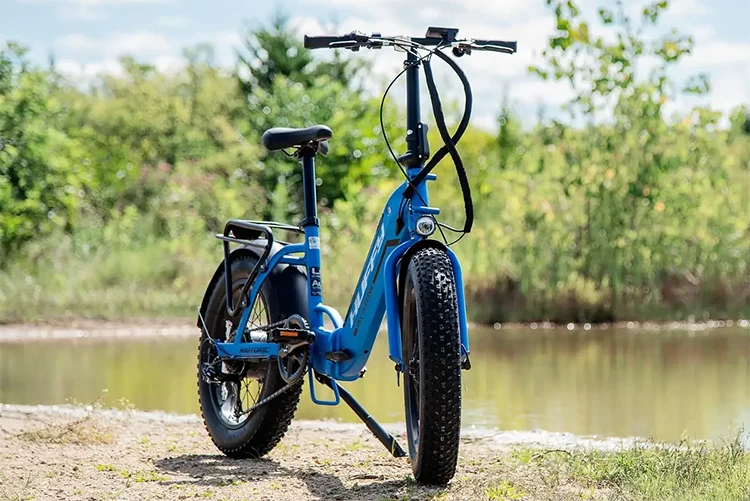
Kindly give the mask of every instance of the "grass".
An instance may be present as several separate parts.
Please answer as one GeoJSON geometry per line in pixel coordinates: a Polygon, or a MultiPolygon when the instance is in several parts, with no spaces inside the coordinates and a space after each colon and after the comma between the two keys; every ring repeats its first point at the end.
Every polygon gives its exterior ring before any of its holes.
{"type": "MultiPolygon", "coordinates": [[[[111,443],[114,437],[94,416],[87,415],[80,418],[68,421],[43,423],[41,427],[14,435],[18,439],[24,441],[35,443],[66,445],[98,445],[111,443]]],[[[100,409],[104,407],[102,403],[108,392],[105,388],[98,397],[85,406],[91,408],[100,409]]],[[[77,402],[71,402],[72,405],[83,405],[77,402]]],[[[77,471],[77,466],[73,466],[73,470],[77,471]]]]}
{"type": "Polygon", "coordinates": [[[113,436],[90,416],[63,423],[46,423],[40,428],[33,430],[20,433],[16,436],[19,440],[37,443],[69,445],[93,445],[108,444],[113,440],[113,436]]]}
{"type": "MultiPolygon", "coordinates": [[[[73,237],[62,235],[33,245],[25,253],[0,269],[0,323],[30,322],[64,318],[120,319],[134,317],[155,317],[192,319],[210,278],[222,258],[220,247],[208,235],[172,240],[150,238],[142,242],[114,242],[98,247],[79,242],[73,237]]],[[[582,279],[552,287],[525,287],[500,267],[493,271],[469,272],[477,263],[487,259],[486,250],[475,249],[468,243],[458,250],[466,269],[465,280],[468,315],[472,321],[490,324],[497,322],[548,320],[559,322],[607,322],[623,319],[671,320],[695,315],[699,318],[737,318],[746,316],[750,299],[745,293],[745,281],[728,284],[707,281],[687,294],[684,290],[690,284],[674,279],[659,290],[663,299],[644,302],[637,297],[624,295],[614,302],[609,290],[582,279]]],[[[358,234],[333,242],[324,257],[327,303],[345,312],[358,276],[351,268],[363,262],[371,239],[358,234]]]]}
{"type": "Polygon", "coordinates": [[[168,477],[158,473],[156,470],[138,470],[133,472],[126,470],[119,471],[119,475],[126,479],[132,479],[135,483],[154,482],[161,482],[169,480],[168,477]]]}
{"type": "Polygon", "coordinates": [[[220,250],[217,245],[214,255],[207,251],[197,250],[189,255],[174,246],[175,242],[155,242],[132,248],[122,246],[86,252],[74,248],[70,240],[62,239],[53,255],[41,254],[37,259],[19,260],[0,272],[0,302],[3,306],[0,323],[39,321],[54,318],[97,318],[120,319],[132,316],[145,317],[174,317],[187,318],[193,316],[207,284],[220,259],[220,250]]]}
{"type": "Polygon", "coordinates": [[[610,452],[588,450],[539,452],[531,449],[518,449],[513,451],[498,474],[503,478],[484,487],[484,500],[531,500],[552,498],[563,500],[661,501],[747,501],[750,497],[750,452],[743,447],[744,434],[740,432],[731,438],[713,443],[683,441],[673,444],[660,444],[644,441],[626,449],[610,452]]]}
{"type": "Polygon", "coordinates": [[[486,490],[486,494],[488,499],[493,501],[498,500],[514,500],[523,499],[527,492],[522,488],[518,487],[506,480],[501,482],[495,486],[486,490]]]}

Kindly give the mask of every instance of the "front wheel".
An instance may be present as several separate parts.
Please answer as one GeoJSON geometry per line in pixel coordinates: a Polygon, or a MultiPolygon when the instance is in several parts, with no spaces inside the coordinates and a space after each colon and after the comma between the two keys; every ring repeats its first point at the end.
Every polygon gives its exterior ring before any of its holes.
{"type": "Polygon", "coordinates": [[[435,248],[426,248],[417,252],[409,262],[403,288],[402,335],[404,370],[404,390],[408,446],[414,476],[418,482],[433,485],[446,485],[454,475],[458,457],[461,410],[461,379],[459,315],[455,278],[450,260],[445,251],[435,248]]]}

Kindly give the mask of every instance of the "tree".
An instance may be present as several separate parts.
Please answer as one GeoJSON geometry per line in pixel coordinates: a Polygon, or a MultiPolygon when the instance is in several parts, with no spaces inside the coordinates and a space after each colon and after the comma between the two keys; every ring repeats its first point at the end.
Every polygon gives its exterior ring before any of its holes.
{"type": "MultiPolygon", "coordinates": [[[[0,255],[8,255],[29,240],[47,235],[58,228],[69,229],[74,224],[83,181],[78,169],[81,161],[81,147],[57,128],[59,105],[50,94],[50,84],[46,74],[30,65],[25,56],[26,51],[10,41],[0,52],[0,255]]],[[[0,258],[0,266],[6,260],[0,258]]]]}
{"type": "Polygon", "coordinates": [[[597,36],[572,0],[546,0],[555,15],[557,32],[542,53],[545,63],[529,69],[542,78],[569,82],[574,96],[567,105],[571,121],[585,126],[581,132],[560,126],[560,138],[553,146],[564,155],[567,165],[558,182],[565,187],[567,212],[584,214],[573,246],[580,251],[583,274],[611,290],[614,302],[625,296],[636,299],[674,278],[673,283],[695,285],[712,273],[711,280],[724,280],[726,272],[712,266],[716,234],[734,235],[733,220],[727,213],[732,195],[724,206],[706,203],[705,192],[729,189],[729,175],[718,147],[723,138],[716,132],[720,113],[702,107],[671,119],[665,116],[665,106],[683,93],[707,93],[710,87],[706,75],[696,75],[684,81],[677,80],[673,70],[678,61],[693,50],[693,38],[673,30],[659,33],[655,26],[668,6],[667,0],[647,4],[636,17],[629,15],[622,3],[597,10],[602,34],[597,36]],[[572,203],[581,195],[582,206],[572,203]]]}
{"type": "MultiPolygon", "coordinates": [[[[387,161],[377,119],[377,104],[363,98],[356,82],[365,70],[362,62],[353,58],[343,58],[336,50],[330,59],[314,59],[309,51],[304,48],[300,37],[290,29],[287,18],[279,13],[268,26],[248,32],[245,42],[245,53],[239,55],[240,61],[237,71],[241,91],[247,102],[246,124],[243,133],[248,140],[260,144],[260,135],[270,127],[303,127],[315,124],[327,124],[335,131],[328,157],[319,162],[317,172],[320,183],[318,193],[321,204],[329,206],[378,176],[390,174],[392,168],[387,161]]],[[[275,210],[265,213],[266,217],[282,218],[301,215],[301,179],[300,166],[278,153],[264,155],[262,168],[253,174],[265,189],[275,210]]]]}

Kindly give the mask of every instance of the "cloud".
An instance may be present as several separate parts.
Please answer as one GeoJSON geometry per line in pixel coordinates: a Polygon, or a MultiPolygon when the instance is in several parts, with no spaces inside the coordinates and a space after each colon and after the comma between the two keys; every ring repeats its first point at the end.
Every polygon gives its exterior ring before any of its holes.
{"type": "Polygon", "coordinates": [[[715,40],[707,43],[697,44],[692,53],[684,59],[682,66],[691,70],[702,69],[707,69],[719,66],[737,65],[750,63],[750,43],[732,43],[719,40],[715,40]]]}
{"type": "Polygon", "coordinates": [[[169,54],[173,52],[176,47],[163,36],[154,32],[142,31],[137,32],[114,34],[108,37],[96,38],[81,34],[68,34],[57,40],[57,47],[70,53],[115,56],[127,55],[142,56],[156,56],[169,54]]]}
{"type": "Polygon", "coordinates": [[[664,19],[668,21],[678,20],[686,18],[695,18],[705,16],[709,11],[706,6],[706,2],[701,2],[698,0],[679,0],[681,1],[671,2],[669,7],[665,14],[664,19]]]}
{"type": "Polygon", "coordinates": [[[95,44],[92,38],[82,34],[68,34],[58,39],[56,45],[63,50],[78,52],[85,52],[95,48],[95,44]]]}
{"type": "Polygon", "coordinates": [[[750,86],[746,82],[750,81],[750,66],[744,66],[718,72],[712,80],[712,90],[710,104],[715,108],[727,112],[744,103],[750,105],[750,86]]]}
{"type": "Polygon", "coordinates": [[[16,0],[22,3],[55,5],[59,6],[57,12],[60,18],[69,20],[80,21],[98,21],[108,18],[105,13],[107,6],[115,5],[138,4],[156,4],[171,3],[177,0],[16,0]]]}
{"type": "Polygon", "coordinates": [[[69,34],[57,39],[56,48],[66,55],[56,63],[59,72],[78,84],[84,86],[88,85],[102,75],[118,76],[123,74],[123,68],[118,58],[125,55],[135,56],[137,60],[151,64],[160,72],[171,73],[179,72],[187,65],[187,61],[181,54],[183,49],[202,43],[210,44],[214,49],[215,63],[224,67],[232,67],[236,61],[235,48],[241,44],[241,38],[238,33],[229,31],[207,32],[195,32],[185,36],[169,37],[149,31],[114,34],[108,37],[92,37],[81,34],[69,34]]]}
{"type": "Polygon", "coordinates": [[[169,28],[181,29],[186,28],[191,24],[190,19],[184,16],[164,16],[157,19],[157,24],[162,27],[169,28]]]}
{"type": "Polygon", "coordinates": [[[186,67],[187,63],[186,58],[175,56],[160,56],[153,59],[152,63],[157,70],[162,73],[177,73],[186,67]]]}
{"type": "Polygon", "coordinates": [[[123,68],[119,61],[113,59],[109,59],[91,63],[82,63],[73,59],[62,59],[56,62],[56,70],[71,80],[77,83],[86,84],[103,75],[108,75],[119,76],[123,74],[123,68]]]}
{"type": "MultiPolygon", "coordinates": [[[[353,0],[327,0],[326,9],[320,11],[317,0],[289,0],[289,12],[302,14],[291,19],[292,27],[300,34],[341,34],[355,30],[393,35],[400,34],[422,36],[428,25],[460,27],[459,36],[518,40],[519,52],[512,56],[490,53],[476,53],[458,60],[472,83],[475,100],[475,124],[492,128],[506,90],[512,105],[518,108],[527,124],[534,120],[534,110],[546,104],[552,112],[573,95],[567,82],[543,82],[530,75],[526,69],[541,60],[541,52],[555,28],[553,16],[541,0],[433,0],[426,6],[413,5],[400,0],[380,0],[376,3],[353,0]]],[[[232,67],[236,60],[235,50],[242,44],[241,36],[233,29],[200,31],[201,21],[169,7],[149,20],[154,29],[117,33],[95,37],[79,30],[56,40],[69,72],[85,78],[98,70],[111,73],[117,71],[116,57],[128,53],[165,71],[172,71],[184,66],[185,60],[180,56],[182,48],[205,42],[214,46],[216,64],[232,67]],[[95,62],[73,64],[76,59],[95,62]]],[[[709,72],[714,90],[705,100],[724,111],[741,101],[750,102],[750,89],[745,82],[750,78],[750,44],[747,40],[733,41],[720,31],[721,23],[714,14],[731,15],[731,5],[714,8],[699,0],[678,0],[670,7],[654,33],[665,33],[673,26],[694,36],[697,42],[694,52],[675,67],[673,75],[679,82],[695,72],[709,72]]],[[[366,91],[379,96],[388,82],[402,67],[403,53],[383,50],[358,52],[357,57],[365,58],[374,73],[366,86],[366,91]]],[[[133,4],[128,10],[137,11],[144,5],[175,3],[182,0],[20,0],[55,5],[73,13],[101,15],[112,5],[133,4]]],[[[461,99],[460,86],[444,64],[436,62],[434,66],[437,80],[446,101],[461,99]]],[[[600,31],[594,22],[599,0],[581,0],[582,12],[592,23],[592,32],[600,31]]],[[[403,103],[403,85],[392,90],[392,100],[403,103]]],[[[644,2],[639,0],[626,6],[639,16],[644,2]]],[[[674,105],[683,111],[693,104],[688,99],[675,101],[674,105]]],[[[315,51],[315,57],[324,58],[331,57],[330,51],[315,51]]],[[[429,101],[424,97],[425,111],[429,101]]]]}
{"type": "Polygon", "coordinates": [[[236,50],[242,45],[242,38],[237,31],[221,31],[199,32],[191,33],[189,38],[185,38],[177,44],[182,48],[204,43],[212,46],[214,50],[215,62],[218,66],[231,67],[236,63],[236,50]]]}

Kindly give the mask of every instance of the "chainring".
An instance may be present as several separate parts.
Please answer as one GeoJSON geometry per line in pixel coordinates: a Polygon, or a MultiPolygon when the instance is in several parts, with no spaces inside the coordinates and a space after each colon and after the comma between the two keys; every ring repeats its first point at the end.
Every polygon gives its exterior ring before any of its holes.
{"type": "MultiPolygon", "coordinates": [[[[297,346],[293,344],[285,344],[281,346],[277,360],[280,377],[287,383],[294,383],[306,372],[309,356],[309,345],[306,344],[297,346]]],[[[288,318],[283,327],[293,329],[308,329],[308,323],[303,317],[295,314],[288,318]]]]}

